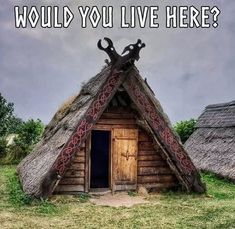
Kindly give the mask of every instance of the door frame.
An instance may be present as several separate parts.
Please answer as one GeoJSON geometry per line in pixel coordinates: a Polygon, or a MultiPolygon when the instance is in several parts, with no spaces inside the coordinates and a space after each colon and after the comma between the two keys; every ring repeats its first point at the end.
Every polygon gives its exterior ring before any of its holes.
{"type": "MultiPolygon", "coordinates": [[[[137,128],[131,127],[133,128],[128,128],[124,126],[122,127],[103,126],[101,127],[97,127],[91,130],[105,131],[109,131],[110,132],[109,147],[109,185],[108,189],[110,189],[114,194],[114,189],[113,184],[114,186],[113,175],[113,153],[114,143],[113,145],[114,137],[114,133],[113,135],[114,129],[139,129],[137,128]]],[[[91,165],[91,137],[92,131],[87,138],[85,145],[86,145],[85,150],[86,148],[86,154],[85,173],[85,192],[89,192],[91,188],[90,189],[90,185],[91,165]]],[[[138,162],[135,163],[137,163],[136,170],[138,170],[138,162]]],[[[138,149],[137,151],[137,159],[138,157],[138,149]]],[[[137,139],[137,145],[138,143],[138,137],[137,139]]],[[[136,185],[138,185],[137,183],[137,179],[136,181],[136,185]]]]}
{"type": "Polygon", "coordinates": [[[85,184],[85,192],[89,192],[91,189],[90,185],[91,173],[91,139],[92,131],[106,131],[110,132],[109,135],[109,162],[108,175],[108,179],[109,185],[108,189],[112,190],[112,130],[109,128],[106,129],[94,128],[91,132],[87,138],[86,143],[86,154],[85,177],[86,175],[85,184]]]}

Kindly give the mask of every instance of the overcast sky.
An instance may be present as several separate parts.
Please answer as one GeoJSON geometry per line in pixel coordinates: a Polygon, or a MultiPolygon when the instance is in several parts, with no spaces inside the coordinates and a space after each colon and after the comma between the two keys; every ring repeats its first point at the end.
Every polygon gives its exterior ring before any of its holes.
{"type": "Polygon", "coordinates": [[[48,123],[60,105],[67,98],[79,92],[81,83],[98,73],[104,64],[106,54],[97,49],[96,42],[101,38],[107,36],[113,39],[116,49],[120,52],[127,44],[136,42],[137,38],[141,38],[146,44],[146,48],[140,51],[140,60],[136,64],[142,76],[146,77],[163,107],[173,123],[177,121],[192,118],[197,118],[206,105],[213,103],[228,102],[235,99],[235,0],[162,1],[108,1],[60,1],[60,6],[68,5],[74,13],[75,18],[68,29],[43,29],[39,27],[32,29],[15,29],[13,9],[14,5],[35,5],[39,7],[46,4],[56,5],[58,1],[26,1],[0,0],[0,91],[8,101],[14,102],[16,114],[23,119],[34,118],[40,118],[43,122],[48,123]],[[200,29],[165,29],[164,6],[174,4],[171,2],[190,6],[196,3],[198,7],[202,5],[217,6],[221,9],[218,28],[200,29]],[[119,10],[120,5],[131,6],[144,4],[149,5],[159,6],[159,19],[160,27],[156,29],[142,29],[138,28],[132,29],[121,29],[119,23],[120,14],[119,10]],[[99,7],[103,5],[113,5],[115,10],[114,29],[104,29],[100,26],[95,29],[90,27],[82,29],[80,25],[80,17],[76,6],[94,5],[98,3],[99,7]]]}

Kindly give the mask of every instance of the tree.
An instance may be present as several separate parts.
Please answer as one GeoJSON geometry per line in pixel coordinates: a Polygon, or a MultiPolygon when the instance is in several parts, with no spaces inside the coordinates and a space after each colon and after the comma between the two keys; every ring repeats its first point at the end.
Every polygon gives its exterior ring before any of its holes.
{"type": "Polygon", "coordinates": [[[192,133],[195,131],[196,127],[196,121],[195,119],[191,119],[189,120],[177,122],[174,126],[174,129],[178,134],[179,135],[182,142],[183,143],[185,143],[192,133]]]}
{"type": "Polygon", "coordinates": [[[36,143],[41,139],[42,134],[44,130],[44,126],[40,119],[35,120],[31,119],[27,121],[22,123],[21,127],[20,127],[12,145],[9,145],[7,151],[7,155],[5,159],[4,163],[8,164],[17,163],[27,155],[31,152],[36,143]]]}
{"type": "Polygon", "coordinates": [[[10,118],[10,123],[8,129],[8,134],[18,134],[23,124],[23,120],[22,119],[15,116],[12,116],[11,120],[10,118]]]}
{"type": "Polygon", "coordinates": [[[0,92],[0,138],[4,138],[9,134],[14,133],[14,134],[18,133],[18,132],[20,128],[23,123],[22,119],[21,119],[17,117],[13,114],[14,110],[14,104],[12,103],[8,103],[4,97],[3,97],[0,92]]]}
{"type": "Polygon", "coordinates": [[[42,134],[44,130],[44,126],[40,119],[35,120],[31,119],[25,122],[24,122],[13,114],[14,110],[14,103],[8,103],[4,97],[0,93],[0,159],[1,159],[0,163],[16,163],[24,157],[29,153],[30,153],[34,146],[41,138],[42,134]],[[10,134],[14,134],[14,140],[13,144],[7,145],[7,137],[10,134]]]}
{"type": "Polygon", "coordinates": [[[32,119],[27,120],[29,121],[24,122],[21,126],[18,131],[18,138],[17,136],[18,143],[19,141],[22,146],[32,146],[36,144],[41,138],[42,134],[44,130],[44,126],[41,120],[37,119],[36,121],[32,119]]]}
{"type": "Polygon", "coordinates": [[[3,137],[8,133],[9,127],[11,124],[11,120],[13,116],[14,106],[14,104],[12,103],[8,103],[4,97],[3,97],[0,92],[0,137],[3,137]]]}

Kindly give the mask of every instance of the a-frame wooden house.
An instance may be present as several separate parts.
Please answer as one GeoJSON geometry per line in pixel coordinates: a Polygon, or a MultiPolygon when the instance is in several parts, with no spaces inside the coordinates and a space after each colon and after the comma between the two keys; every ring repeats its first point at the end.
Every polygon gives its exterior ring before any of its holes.
{"type": "Polygon", "coordinates": [[[134,61],[139,59],[139,50],[145,46],[139,39],[136,44],[129,45],[124,49],[123,56],[117,54],[110,39],[104,38],[108,43],[107,48],[103,48],[99,40],[98,47],[106,52],[112,61],[97,75],[89,80],[82,88],[80,92],[67,106],[57,112],[47,127],[42,139],[33,151],[19,165],[17,169],[23,189],[27,194],[37,197],[47,198],[53,193],[67,193],[88,192],[95,189],[108,189],[113,191],[126,190],[134,190],[139,186],[143,186],[150,190],[158,191],[164,189],[169,189],[179,187],[188,192],[205,192],[205,186],[201,181],[198,172],[171,127],[170,122],[150,87],[142,78],[134,65],[134,61]]]}

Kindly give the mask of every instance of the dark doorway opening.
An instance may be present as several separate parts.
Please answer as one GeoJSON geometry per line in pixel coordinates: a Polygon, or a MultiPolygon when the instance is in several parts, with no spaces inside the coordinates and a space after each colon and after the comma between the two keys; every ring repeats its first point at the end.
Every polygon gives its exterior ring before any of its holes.
{"type": "Polygon", "coordinates": [[[91,152],[90,183],[90,188],[108,188],[109,186],[109,161],[110,141],[110,131],[106,131],[94,130],[92,131],[91,140],[91,152]]]}

